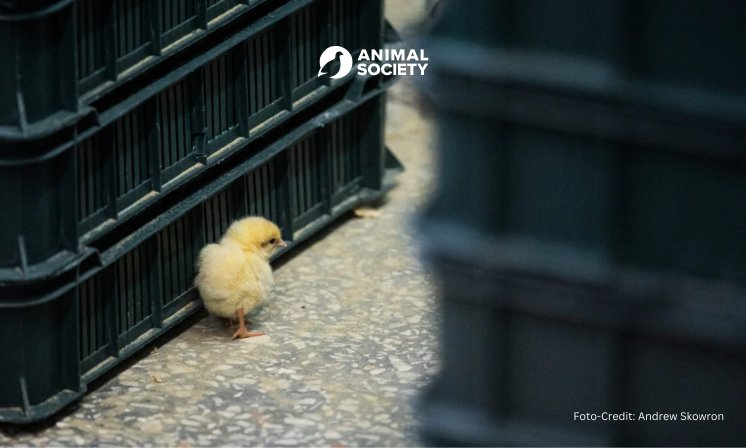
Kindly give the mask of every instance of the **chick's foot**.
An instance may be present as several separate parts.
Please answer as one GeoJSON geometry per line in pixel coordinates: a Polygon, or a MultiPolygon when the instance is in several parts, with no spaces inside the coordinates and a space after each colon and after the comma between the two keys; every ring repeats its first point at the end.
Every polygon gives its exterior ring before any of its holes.
{"type": "Polygon", "coordinates": [[[260,336],[265,335],[260,332],[249,332],[246,327],[245,320],[244,308],[242,307],[236,311],[236,315],[239,321],[239,327],[232,337],[232,339],[239,339],[260,336]]]}
{"type": "Polygon", "coordinates": [[[249,332],[245,327],[241,327],[233,334],[232,339],[240,339],[253,337],[262,336],[264,335],[264,333],[258,332],[249,332]]]}

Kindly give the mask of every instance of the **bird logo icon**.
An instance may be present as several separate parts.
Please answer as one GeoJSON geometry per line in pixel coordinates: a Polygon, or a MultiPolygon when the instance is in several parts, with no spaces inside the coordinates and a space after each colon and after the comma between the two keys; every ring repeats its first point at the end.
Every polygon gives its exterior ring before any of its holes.
{"type": "Polygon", "coordinates": [[[339,68],[338,72],[329,78],[336,79],[343,78],[352,70],[353,60],[352,56],[348,50],[340,46],[331,46],[322,53],[319,60],[320,69],[317,77],[327,74],[324,70],[327,65],[338,58],[339,54],[339,68]]]}

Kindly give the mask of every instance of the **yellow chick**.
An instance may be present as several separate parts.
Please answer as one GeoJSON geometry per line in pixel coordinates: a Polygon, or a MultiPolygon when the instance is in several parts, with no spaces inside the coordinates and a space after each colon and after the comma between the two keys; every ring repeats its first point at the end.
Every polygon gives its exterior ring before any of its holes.
{"type": "Polygon", "coordinates": [[[248,217],[233,223],[218,244],[207,244],[201,251],[198,260],[198,273],[194,282],[199,291],[206,309],[214,315],[228,319],[237,318],[240,326],[232,338],[245,338],[263,335],[258,332],[249,332],[245,323],[245,315],[257,306],[268,295],[273,283],[273,277],[269,259],[276,250],[288,245],[282,240],[280,230],[276,224],[262,217],[248,217]]]}

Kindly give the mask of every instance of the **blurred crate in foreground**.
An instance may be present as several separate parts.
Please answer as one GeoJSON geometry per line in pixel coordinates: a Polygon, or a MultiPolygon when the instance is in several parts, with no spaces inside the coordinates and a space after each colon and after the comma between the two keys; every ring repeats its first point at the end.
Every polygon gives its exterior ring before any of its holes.
{"type": "Polygon", "coordinates": [[[732,391],[744,389],[746,302],[746,97],[743,92],[746,67],[739,55],[746,41],[746,28],[735,25],[746,17],[742,4],[693,1],[588,2],[579,0],[552,6],[545,2],[481,2],[482,15],[448,2],[429,43],[432,71],[425,84],[438,114],[440,168],[437,192],[420,221],[425,253],[440,281],[443,304],[443,372],[420,402],[426,444],[490,446],[545,445],[744,445],[744,408],[732,391]],[[678,422],[638,421],[640,413],[676,413],[678,422]],[[636,420],[602,421],[602,413],[632,412],[636,420]],[[717,421],[683,421],[684,414],[714,414],[717,421]],[[574,412],[599,414],[599,421],[575,420],[574,412]]]}
{"type": "Polygon", "coordinates": [[[434,246],[446,235],[457,240],[464,252],[444,251],[429,245],[428,257],[441,285],[443,326],[442,372],[419,402],[425,444],[436,446],[741,446],[746,439],[742,423],[746,410],[737,391],[746,387],[746,340],[742,332],[746,318],[744,288],[726,288],[714,292],[712,285],[695,281],[676,284],[646,296],[614,284],[592,286],[524,272],[489,255],[501,251],[477,234],[468,236],[454,228],[426,227],[434,246]],[[677,421],[642,421],[639,413],[657,413],[676,414],[677,421]],[[633,413],[634,420],[622,421],[604,420],[603,414],[633,413]],[[576,419],[575,412],[597,414],[595,421],[576,419]],[[698,414],[693,418],[714,419],[693,421],[681,413],[698,414]]]}
{"type": "Polygon", "coordinates": [[[444,53],[434,52],[431,60],[459,67],[472,73],[483,73],[507,83],[520,83],[604,97],[631,104],[739,120],[742,124],[746,113],[746,60],[741,56],[746,50],[746,31],[742,25],[746,19],[746,4],[738,0],[711,2],[704,0],[645,0],[624,2],[585,0],[572,0],[560,3],[549,3],[538,0],[481,0],[464,9],[455,2],[445,2],[443,19],[435,30],[439,39],[457,48],[442,48],[444,53]]]}
{"type": "Polygon", "coordinates": [[[618,269],[635,270],[653,279],[679,275],[701,276],[715,280],[746,281],[746,213],[742,207],[746,193],[746,129],[712,120],[624,107],[602,102],[523,89],[501,87],[498,82],[483,81],[449,73],[440,75],[432,87],[437,88],[441,130],[442,182],[449,187],[430,205],[431,218],[457,223],[499,239],[504,247],[501,256],[526,268],[549,269],[566,277],[602,281],[618,269]]]}

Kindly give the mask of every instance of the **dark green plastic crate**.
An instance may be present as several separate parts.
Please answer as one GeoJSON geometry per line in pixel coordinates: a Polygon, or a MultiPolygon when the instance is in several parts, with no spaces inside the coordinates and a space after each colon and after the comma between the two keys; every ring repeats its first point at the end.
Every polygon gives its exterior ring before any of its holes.
{"type": "Polygon", "coordinates": [[[429,229],[426,253],[441,286],[443,330],[442,371],[417,404],[426,445],[437,446],[742,446],[746,441],[746,430],[741,423],[746,415],[739,391],[746,387],[746,339],[742,331],[746,322],[746,304],[743,300],[744,289],[714,293],[710,285],[692,282],[644,296],[609,285],[594,287],[505,268],[494,255],[499,252],[477,235],[459,238],[463,253],[442,250],[436,236],[453,235],[456,229],[429,229]],[[680,421],[603,421],[601,413],[674,413],[680,421]],[[681,412],[723,414],[723,421],[681,421],[681,412]],[[598,414],[597,421],[575,420],[574,412],[598,414]]]}
{"type": "Polygon", "coordinates": [[[271,3],[276,7],[283,3],[260,0],[226,0],[220,1],[192,0],[75,0],[42,2],[30,11],[8,11],[1,19],[0,32],[4,36],[2,46],[8,57],[1,78],[7,80],[8,101],[2,105],[7,113],[0,124],[7,135],[24,137],[56,131],[62,121],[75,119],[69,116],[80,112],[91,100],[152,67],[208,34],[215,40],[215,33],[233,20],[257,19],[247,15],[247,11],[262,3],[264,14],[271,3]],[[233,14],[216,19],[230,8],[233,14]]]}
{"type": "Polygon", "coordinates": [[[83,249],[87,257],[77,266],[63,268],[53,279],[19,286],[3,285],[0,289],[0,338],[3,355],[3,370],[0,374],[0,421],[27,422],[45,418],[85,393],[87,384],[201,307],[193,284],[195,257],[205,244],[218,240],[233,220],[249,215],[262,215],[277,222],[291,248],[358,204],[378,199],[393,185],[392,176],[400,167],[383,146],[384,97],[377,85],[354,97],[341,98],[269,135],[251,151],[239,152],[181,190],[165,197],[155,209],[148,209],[118,232],[90,241],[83,249]]]}
{"type": "Polygon", "coordinates": [[[277,41],[265,50],[287,52],[288,68],[292,67],[293,77],[288,79],[296,100],[314,88],[306,83],[318,72],[318,55],[332,40],[351,48],[380,48],[382,2],[377,0],[64,0],[41,2],[29,11],[19,5],[0,14],[0,51],[6,63],[0,73],[4,94],[0,96],[0,143],[49,138],[50,134],[63,133],[94,111],[100,113],[113,101],[124,99],[153,79],[163,77],[170,70],[220,46],[229,45],[241,36],[247,39],[253,30],[258,30],[277,22],[283,22],[284,31],[274,33],[277,41]]]}
{"type": "Polygon", "coordinates": [[[602,446],[743,445],[744,408],[732,391],[743,389],[746,310],[746,138],[743,47],[746,40],[743,5],[733,3],[644,1],[625,2],[479,2],[481,15],[450,1],[430,41],[431,75],[425,82],[439,116],[439,168],[437,193],[420,222],[427,258],[439,279],[443,307],[442,372],[419,404],[427,445],[482,446],[602,446]],[[671,424],[650,422],[573,422],[573,412],[723,412],[724,422],[671,424]]]}
{"type": "Polygon", "coordinates": [[[641,0],[637,1],[585,0],[550,2],[539,0],[482,0],[464,8],[456,2],[446,2],[442,19],[433,34],[433,38],[448,45],[440,49],[433,48],[433,64],[448,64],[473,73],[481,73],[499,77],[503,82],[529,84],[545,88],[569,90],[585,95],[598,95],[634,104],[655,106],[667,110],[690,111],[744,122],[746,118],[746,28],[746,3],[738,0],[713,1],[703,0],[641,0]]]}
{"type": "MultiPolygon", "coordinates": [[[[88,117],[65,134],[0,149],[0,204],[8,210],[8,219],[0,227],[0,280],[21,281],[47,276],[83,255],[77,247],[110,231],[157,202],[161,196],[187,183],[207,167],[219,162],[324,98],[350,88],[354,76],[339,80],[317,77],[319,49],[329,42],[342,43],[353,52],[365,47],[381,47],[383,30],[382,5],[380,1],[320,0],[302,5],[297,11],[253,25],[194,59],[175,67],[164,77],[157,79],[116,103],[106,105],[97,116],[88,117]],[[368,29],[378,31],[363,38],[361,33],[368,29]]],[[[355,84],[365,88],[376,88],[381,78],[361,79],[355,84]]]]}
{"type": "Polygon", "coordinates": [[[603,283],[621,269],[660,280],[685,274],[717,281],[746,282],[746,129],[738,125],[690,115],[666,114],[568,95],[556,95],[504,86],[499,83],[450,74],[433,81],[441,111],[440,124],[442,167],[439,180],[444,187],[428,211],[428,219],[455,223],[501,243],[500,255],[507,263],[534,271],[553,272],[566,278],[603,283]]]}

